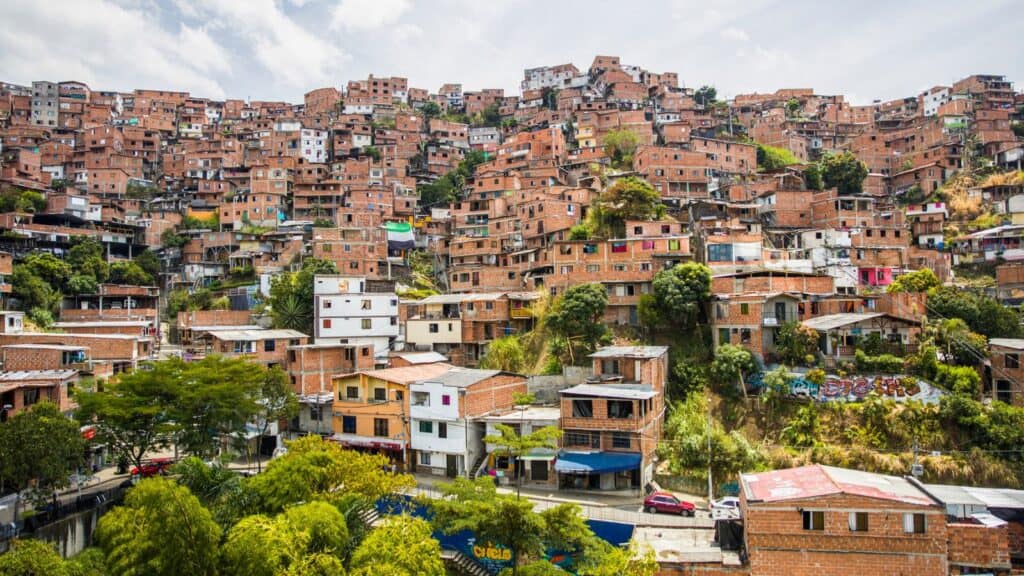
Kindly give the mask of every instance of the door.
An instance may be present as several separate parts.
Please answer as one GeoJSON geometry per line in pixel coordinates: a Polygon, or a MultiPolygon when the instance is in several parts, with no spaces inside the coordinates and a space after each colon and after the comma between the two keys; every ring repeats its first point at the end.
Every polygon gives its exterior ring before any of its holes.
{"type": "Polygon", "coordinates": [[[457,455],[449,454],[446,458],[446,476],[450,478],[455,478],[458,474],[458,459],[457,455]]]}
{"type": "Polygon", "coordinates": [[[786,322],[786,306],[784,302],[777,302],[774,304],[775,312],[775,316],[777,320],[780,324],[786,322]]]}

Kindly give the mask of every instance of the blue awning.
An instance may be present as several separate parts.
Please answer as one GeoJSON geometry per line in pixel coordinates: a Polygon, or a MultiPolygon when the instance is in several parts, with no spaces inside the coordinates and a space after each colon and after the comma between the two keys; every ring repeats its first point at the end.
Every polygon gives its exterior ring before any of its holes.
{"type": "Polygon", "coordinates": [[[639,469],[642,459],[640,453],[594,452],[590,453],[572,452],[560,452],[555,463],[555,471],[562,473],[587,474],[592,473],[608,473],[639,469]]]}

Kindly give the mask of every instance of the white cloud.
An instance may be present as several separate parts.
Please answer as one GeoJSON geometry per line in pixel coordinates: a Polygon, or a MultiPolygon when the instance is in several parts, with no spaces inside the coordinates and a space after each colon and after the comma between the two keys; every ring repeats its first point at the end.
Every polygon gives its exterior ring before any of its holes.
{"type": "Polygon", "coordinates": [[[218,78],[211,78],[210,73],[219,75],[227,68],[217,60],[226,58],[220,45],[202,31],[181,27],[177,34],[161,28],[151,12],[140,7],[149,4],[128,2],[121,4],[106,0],[80,0],[73,3],[57,3],[26,0],[13,0],[5,5],[5,32],[0,35],[0,69],[13,80],[21,82],[44,79],[55,80],[81,80],[94,88],[127,90],[135,87],[170,88],[190,91],[198,95],[219,98],[226,96],[218,78]],[[200,57],[193,49],[200,44],[209,56],[200,57]]]}
{"type": "Polygon", "coordinates": [[[723,39],[744,42],[749,41],[749,36],[744,29],[734,27],[728,27],[723,29],[720,34],[723,39]]]}
{"type": "Polygon", "coordinates": [[[332,83],[350,57],[340,48],[300,25],[281,10],[280,5],[273,0],[205,0],[194,4],[201,6],[201,15],[219,20],[222,30],[237,35],[247,50],[251,51],[256,60],[276,81],[293,90],[305,91],[332,83]]]}
{"type": "Polygon", "coordinates": [[[402,15],[412,7],[410,0],[342,0],[332,12],[330,25],[332,29],[367,30],[377,29],[396,22],[402,15]]]}

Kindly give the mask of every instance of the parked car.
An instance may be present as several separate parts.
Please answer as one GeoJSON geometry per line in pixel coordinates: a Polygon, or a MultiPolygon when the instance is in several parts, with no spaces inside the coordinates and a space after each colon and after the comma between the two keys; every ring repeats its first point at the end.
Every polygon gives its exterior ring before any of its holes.
{"type": "Polygon", "coordinates": [[[710,506],[712,510],[739,510],[739,497],[724,497],[717,500],[713,500],[710,506]]]}
{"type": "Polygon", "coordinates": [[[130,472],[132,476],[138,476],[145,478],[166,474],[169,469],[175,463],[173,458],[166,457],[164,458],[156,458],[142,462],[141,467],[137,466],[133,467],[130,472]]]}
{"type": "Polygon", "coordinates": [[[684,501],[667,492],[654,492],[647,497],[644,501],[644,510],[650,513],[673,513],[692,517],[695,512],[695,507],[693,503],[684,501]]]}

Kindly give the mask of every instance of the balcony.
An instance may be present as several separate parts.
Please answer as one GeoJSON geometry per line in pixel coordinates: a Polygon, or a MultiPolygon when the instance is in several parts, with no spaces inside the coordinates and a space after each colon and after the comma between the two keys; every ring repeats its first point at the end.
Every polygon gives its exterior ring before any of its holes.
{"type": "Polygon", "coordinates": [[[528,319],[534,317],[534,313],[532,309],[527,307],[521,308],[512,308],[510,311],[510,317],[513,319],[528,319]]]}

